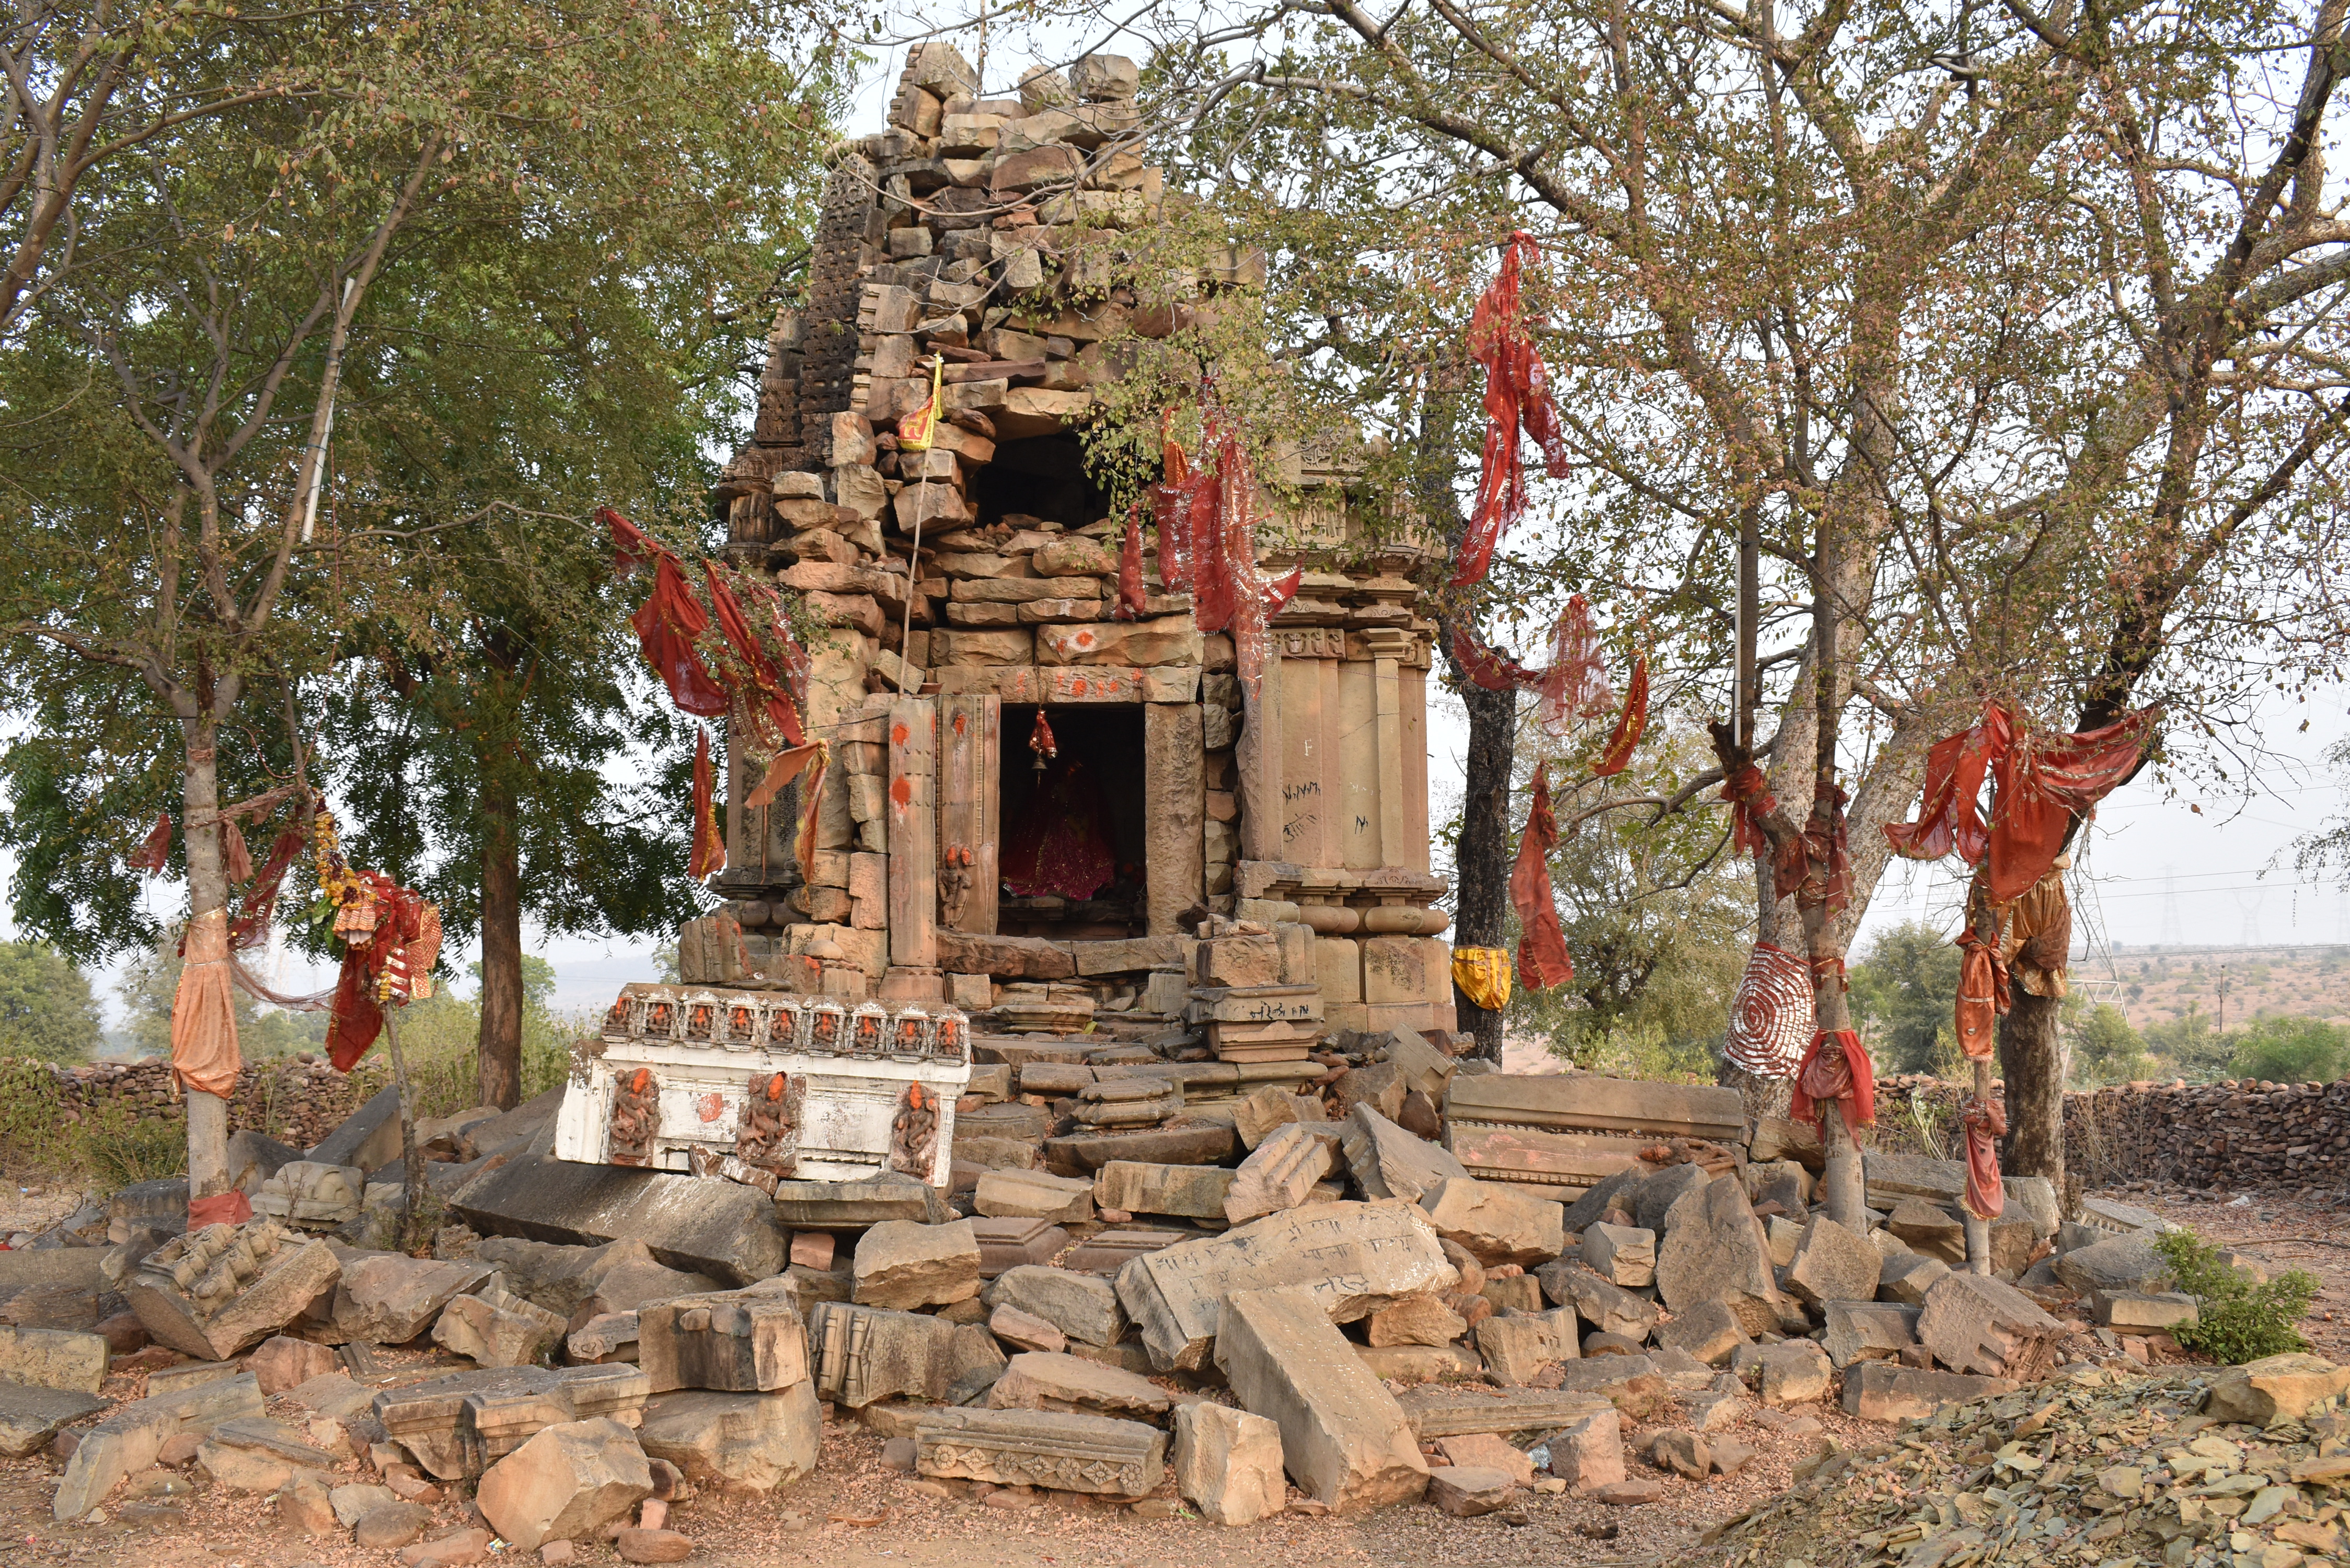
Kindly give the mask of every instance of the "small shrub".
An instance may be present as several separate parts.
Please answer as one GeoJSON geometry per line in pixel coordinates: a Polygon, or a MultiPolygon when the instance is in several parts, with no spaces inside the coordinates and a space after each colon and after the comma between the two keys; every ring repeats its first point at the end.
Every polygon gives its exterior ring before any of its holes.
{"type": "Polygon", "coordinates": [[[2321,1282],[2304,1271],[2292,1270],[2263,1284],[2257,1284],[2219,1258],[2220,1249],[2188,1231],[2178,1229],[2158,1236],[2154,1245],[2176,1275],[2178,1289],[2197,1298],[2199,1322],[2175,1334],[2187,1348],[2206,1352],[2223,1363],[2240,1364],[2275,1355],[2308,1349],[2307,1343],[2293,1325],[2306,1315],[2321,1282]]]}
{"type": "Polygon", "coordinates": [[[187,1168],[186,1127],[183,1121],[164,1119],[143,1120],[120,1107],[108,1105],[76,1126],[69,1142],[69,1160],[106,1194],[138,1182],[177,1176],[187,1168]]]}

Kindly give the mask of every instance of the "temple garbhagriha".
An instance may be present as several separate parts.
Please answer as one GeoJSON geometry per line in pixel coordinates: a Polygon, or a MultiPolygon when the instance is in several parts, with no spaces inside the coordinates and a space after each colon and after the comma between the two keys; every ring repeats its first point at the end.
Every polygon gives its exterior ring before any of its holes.
{"type": "MultiPolygon", "coordinates": [[[[1188,594],[1166,591],[1154,548],[1138,618],[1111,618],[1124,522],[1087,472],[1078,436],[1115,335],[1164,336],[1173,317],[1104,283],[1121,234],[1159,216],[1162,182],[1135,151],[1137,70],[1129,60],[1096,56],[993,99],[954,47],[935,42],[910,49],[885,130],[842,145],[827,182],[804,306],[781,312],[771,335],[753,435],[715,487],[734,560],[802,593],[834,629],[813,653],[806,705],[809,732],[832,743],[809,865],[793,855],[798,784],[763,809],[741,804],[756,774],[739,746],[729,758],[723,911],[687,928],[680,950],[688,981],[781,981],[793,989],[964,1007],[983,1033],[1165,1025],[1210,979],[1186,970],[1188,941],[1214,916],[1275,930],[1283,958],[1275,1018],[1221,1020],[1233,1047],[1254,1021],[1260,1051],[1305,1049],[1317,1031],[1452,1028],[1443,878],[1430,873],[1425,706],[1433,628],[1417,608],[1416,548],[1370,539],[1340,462],[1300,457],[1287,476],[1308,502],[1265,520],[1258,558],[1270,572],[1302,567],[1300,588],[1267,628],[1261,696],[1247,695],[1230,634],[1201,635],[1188,594]],[[933,399],[941,419],[928,450],[897,450],[895,421],[933,399]]],[[[1262,256],[1229,252],[1201,283],[1227,288],[1262,278],[1262,256]]]]}

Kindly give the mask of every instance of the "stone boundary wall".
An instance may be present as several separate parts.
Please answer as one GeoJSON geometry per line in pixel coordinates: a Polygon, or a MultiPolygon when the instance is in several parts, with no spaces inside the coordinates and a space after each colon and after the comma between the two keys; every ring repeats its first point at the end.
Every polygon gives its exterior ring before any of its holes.
{"type": "MultiPolygon", "coordinates": [[[[2124,1181],[2166,1180],[2194,1189],[2330,1189],[2350,1185],[2350,1082],[2289,1085],[2246,1079],[2199,1085],[2142,1082],[2066,1094],[2065,1121],[2067,1160],[2091,1187],[2124,1181]]],[[[1897,1075],[1879,1079],[1878,1135],[1880,1143],[1907,1147],[1919,1142],[1908,1107],[1913,1099],[1939,1113],[1938,1134],[1947,1142],[1954,1127],[1961,1086],[1930,1077],[1897,1075]]]]}
{"type": "MultiPolygon", "coordinates": [[[[230,1110],[231,1130],[258,1130],[302,1148],[312,1147],[355,1109],[360,1098],[351,1080],[313,1053],[247,1064],[240,1074],[230,1110]]],[[[109,1107],[138,1121],[179,1123],[184,1119],[183,1104],[172,1095],[167,1060],[158,1057],[135,1062],[48,1067],[61,1092],[64,1116],[70,1124],[103,1113],[109,1107]]]]}

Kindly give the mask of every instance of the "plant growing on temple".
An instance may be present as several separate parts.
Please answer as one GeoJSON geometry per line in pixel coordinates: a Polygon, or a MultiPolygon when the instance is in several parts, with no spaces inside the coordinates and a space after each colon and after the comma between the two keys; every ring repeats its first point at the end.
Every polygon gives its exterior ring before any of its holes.
{"type": "MultiPolygon", "coordinates": [[[[389,449],[430,468],[434,384],[419,361],[504,311],[535,316],[547,339],[590,332],[597,318],[566,296],[600,283],[700,308],[757,300],[775,274],[804,169],[830,103],[835,46],[787,47],[815,15],[753,6],[690,12],[593,5],[557,13],[522,5],[435,8],[360,22],[313,13],[293,36],[229,37],[201,62],[209,72],[241,47],[285,58],[331,51],[337,72],[317,93],[276,95],[177,125],[85,178],[77,199],[75,265],[53,271],[19,319],[19,345],[0,374],[15,485],[1,503],[18,546],[0,569],[0,671],[13,709],[43,720],[11,752],[15,837],[70,831],[77,844],[38,843],[27,864],[127,855],[166,799],[179,818],[157,846],[188,883],[192,929],[222,917],[232,891],[221,814],[247,777],[284,768],[305,722],[295,696],[359,618],[420,619],[450,591],[402,574],[404,547],[532,504],[542,477],[517,463],[442,510],[382,493],[389,449]]],[[[191,1102],[192,1189],[219,1191],[219,1106],[201,1094],[191,1102]]],[[[19,919],[48,935],[75,932],[78,887],[29,888],[18,880],[19,919]]],[[[147,920],[114,885],[90,901],[115,924],[72,945],[114,944],[147,920]]],[[[496,424],[477,418],[473,431],[494,445],[496,424]]]]}
{"type": "Polygon", "coordinates": [[[2271,1355],[2307,1350],[2308,1343],[2294,1326],[2307,1315],[2321,1282],[2305,1271],[2292,1270],[2260,1284],[2222,1257],[2220,1249],[2186,1229],[2173,1229],[2157,1237],[2153,1246],[2173,1272],[2177,1290],[2197,1298],[2197,1323],[2171,1331],[2184,1347],[2210,1355],[2222,1363],[2241,1364],[2271,1355]]]}

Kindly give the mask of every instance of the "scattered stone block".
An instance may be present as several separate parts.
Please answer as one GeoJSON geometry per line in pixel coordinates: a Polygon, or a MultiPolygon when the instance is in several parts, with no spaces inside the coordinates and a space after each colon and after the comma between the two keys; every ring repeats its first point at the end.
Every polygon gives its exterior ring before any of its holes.
{"type": "Polygon", "coordinates": [[[1914,1195],[1898,1199],[1888,1215],[1884,1228],[1919,1253],[1955,1266],[1966,1262],[1963,1220],[1950,1209],[1914,1195]]]}
{"type": "Polygon", "coordinates": [[[395,1253],[377,1253],[359,1258],[343,1272],[335,1295],[334,1320],[337,1331],[353,1339],[374,1344],[403,1344],[424,1332],[453,1297],[478,1288],[491,1278],[493,1268],[481,1262],[420,1260],[395,1253]]]}
{"type": "Polygon", "coordinates": [[[1211,1521],[1227,1526],[1245,1525],[1282,1511],[1286,1504],[1281,1428],[1265,1417],[1201,1400],[1179,1407],[1174,1413],[1173,1468],[1179,1492],[1211,1521]]]}
{"type": "Polygon", "coordinates": [[[1530,1266],[1555,1259],[1565,1250],[1564,1210],[1559,1203],[1529,1198],[1503,1186],[1465,1176],[1440,1179],[1424,1190],[1419,1200],[1440,1236],[1457,1243],[1486,1265],[1514,1263],[1530,1266]]]}
{"type": "Polygon", "coordinates": [[[1454,1517],[1477,1517],[1503,1509],[1513,1500],[1519,1489],[1513,1476],[1503,1470],[1481,1467],[1446,1466],[1430,1468],[1427,1476],[1427,1498],[1442,1512],[1454,1517]]]}
{"type": "Polygon", "coordinates": [[[1811,1217],[1786,1275],[1786,1290],[1800,1299],[1814,1304],[1834,1301],[1868,1301],[1875,1295],[1884,1261],[1881,1254],[1860,1235],[1822,1214],[1811,1217]]]}
{"type": "Polygon", "coordinates": [[[307,1472],[292,1479],[276,1498],[279,1520],[315,1541],[340,1535],[342,1528],[330,1502],[330,1490],[323,1477],[307,1472]]]}
{"type": "Polygon", "coordinates": [[[262,1342],[246,1359],[246,1369],[255,1374],[264,1397],[272,1397],[290,1390],[316,1377],[327,1376],[339,1370],[340,1362],[330,1346],[278,1334],[262,1342]]]}
{"type": "Polygon", "coordinates": [[[99,1394],[109,1363],[109,1348],[105,1339],[97,1334],[0,1324],[0,1384],[99,1394]]]}
{"type": "Polygon", "coordinates": [[[1419,1496],[1426,1486],[1426,1466],[1401,1408],[1333,1327],[1322,1298],[1305,1288],[1236,1289],[1224,1295],[1221,1322],[1213,1339],[1216,1361],[1245,1409],[1273,1420],[1281,1431],[1285,1468],[1309,1497],[1336,1511],[1373,1508],[1419,1496]]]}
{"type": "Polygon", "coordinates": [[[1712,1472],[1711,1452],[1705,1438],[1697,1433],[1682,1430],[1669,1429],[1654,1434],[1650,1439],[1648,1453],[1648,1460],[1659,1469],[1669,1469],[1687,1480],[1702,1480],[1712,1472]]]}
{"type": "Polygon", "coordinates": [[[567,1354],[574,1364],[633,1363],[638,1359],[639,1314],[632,1311],[598,1314],[567,1337],[567,1354]]]}
{"type": "Polygon", "coordinates": [[[97,1425],[82,1432],[53,1499],[53,1516],[59,1520],[78,1519],[100,1503],[119,1480],[153,1463],[164,1441],[182,1433],[206,1433],[228,1419],[263,1415],[263,1401],[256,1380],[247,1374],[121,1405],[97,1425]]]}
{"type": "Polygon", "coordinates": [[[1423,1388],[1406,1391],[1397,1398],[1417,1438],[1424,1442],[1452,1436],[1483,1433],[1502,1435],[1544,1432],[1567,1426],[1600,1411],[1614,1412],[1607,1398],[1586,1392],[1559,1389],[1423,1388]]]}
{"type": "Polygon", "coordinates": [[[284,1424],[257,1416],[228,1419],[213,1428],[200,1445],[196,1458],[216,1485],[228,1490],[260,1493],[274,1492],[287,1484],[297,1471],[328,1472],[338,1467],[338,1457],[307,1441],[302,1434],[284,1424]]]}
{"type": "Polygon", "coordinates": [[[2054,1346],[2067,1332],[2064,1326],[2012,1286],[1988,1276],[1953,1272],[1929,1290],[1915,1329],[1918,1340],[1942,1366],[1959,1372],[2027,1381],[2042,1376],[2054,1365],[2054,1346]]]}
{"type": "Polygon", "coordinates": [[[1419,1383],[1436,1379],[1482,1376],[1483,1369],[1482,1360],[1471,1351],[1460,1345],[1357,1346],[1357,1355],[1375,1375],[1386,1380],[1401,1383],[1419,1383]]]}
{"type": "Polygon", "coordinates": [[[2220,1422],[2233,1422],[2266,1428],[2301,1419],[2321,1402],[2350,1395],[2350,1368],[2339,1367],[2321,1357],[2302,1352],[2267,1357],[2222,1370],[2213,1380],[2202,1413],[2220,1422]]]}
{"type": "Polygon", "coordinates": [[[1670,1320],[1657,1326],[1651,1337],[1659,1347],[1679,1350],[1710,1366],[1727,1366],[1734,1350],[1751,1338],[1727,1302],[1708,1299],[1694,1302],[1670,1320]]]}
{"type": "Polygon", "coordinates": [[[644,1304],[681,1295],[719,1291],[724,1284],[708,1275],[672,1269],[659,1262],[641,1240],[629,1239],[594,1247],[552,1244],[509,1237],[489,1237],[477,1245],[478,1261],[495,1266],[504,1276],[506,1289],[564,1318],[568,1327],[578,1327],[596,1315],[633,1310],[644,1304]]]}
{"type": "Polygon", "coordinates": [[[1704,1167],[1685,1163],[1666,1168],[1644,1178],[1624,1194],[1617,1205],[1634,1217],[1635,1226],[1663,1235],[1673,1206],[1690,1192],[1702,1190],[1712,1179],[1704,1167]]]}
{"type": "Polygon", "coordinates": [[[415,1542],[433,1521],[431,1509],[418,1503],[396,1500],[371,1510],[358,1520],[353,1528],[354,1543],[365,1549],[375,1551],[396,1551],[415,1542]]]}
{"type": "Polygon", "coordinates": [[[1114,1345],[1126,1330],[1127,1319],[1114,1286],[1098,1276],[1045,1267],[1025,1265],[1005,1271],[988,1287],[984,1299],[992,1306],[1008,1306],[1045,1320],[1072,1340],[1097,1345],[1114,1345]]]}
{"type": "Polygon", "coordinates": [[[1715,1301],[1729,1306],[1749,1335],[1776,1328],[1780,1321],[1779,1298],[1764,1239],[1739,1181],[1720,1179],[1690,1189],[1665,1215],[1656,1274],[1657,1290],[1667,1308],[1679,1315],[1701,1302],[1715,1301]]]}
{"type": "Polygon", "coordinates": [[[1734,1476],[1755,1457],[1757,1451],[1752,1446],[1731,1439],[1716,1437],[1709,1441],[1709,1454],[1713,1473],[1724,1476],[1734,1476]]]}
{"type": "Polygon", "coordinates": [[[492,1287],[477,1294],[454,1296],[433,1323],[432,1342],[484,1367],[505,1367],[536,1364],[564,1337],[565,1319],[510,1292],[492,1287]]]}
{"type": "Polygon", "coordinates": [[[742,1491],[764,1491],[796,1481],[816,1470],[822,1435],[821,1407],[813,1382],[802,1381],[774,1394],[685,1390],[656,1395],[647,1402],[637,1438],[648,1457],[673,1464],[696,1486],[742,1491]]]}
{"type": "Polygon", "coordinates": [[[1367,1199],[1398,1199],[1415,1203],[1438,1181],[1450,1177],[1467,1177],[1468,1171],[1450,1152],[1412,1134],[1368,1105],[1357,1105],[1339,1126],[1342,1150],[1353,1178],[1367,1199]]]}
{"type": "Polygon", "coordinates": [[[1840,1368],[1863,1361],[1898,1361],[1905,1350],[1916,1345],[1919,1308],[1890,1303],[1831,1302],[1824,1308],[1825,1332],[1822,1344],[1832,1364],[1840,1368]]]}
{"type": "Polygon", "coordinates": [[[1266,1214],[1298,1207],[1333,1166],[1337,1139],[1332,1130],[1294,1122],[1268,1135],[1234,1172],[1225,1196],[1222,1216],[1235,1226],[1266,1214]]]}
{"type": "Polygon", "coordinates": [[[241,1227],[220,1224],[172,1239],[142,1261],[122,1288],[130,1305],[153,1340],[203,1360],[227,1360],[300,1316],[316,1298],[335,1287],[340,1269],[328,1244],[287,1232],[272,1220],[257,1220],[241,1227]]]}
{"type": "Polygon", "coordinates": [[[1917,1253],[1886,1256],[1880,1268],[1877,1296],[1886,1302],[1914,1307],[1922,1305],[1928,1290],[1950,1272],[1950,1266],[1939,1259],[1917,1253]]]}
{"type": "Polygon", "coordinates": [[[1489,1433],[1471,1433],[1438,1438],[1434,1446],[1449,1466],[1495,1469],[1504,1472],[1516,1486],[1529,1486],[1533,1483],[1534,1465],[1531,1456],[1499,1435],[1489,1433]]]}
{"type": "Polygon", "coordinates": [[[934,1225],[889,1220],[871,1227],[859,1241],[855,1255],[853,1300],[859,1304],[900,1310],[951,1303],[976,1297],[981,1290],[979,1247],[969,1221],[934,1225]]]}
{"type": "Polygon", "coordinates": [[[1409,1298],[1370,1314],[1366,1324],[1367,1343],[1372,1346],[1419,1345],[1439,1346],[1452,1345],[1467,1332],[1468,1326],[1461,1317],[1433,1294],[1409,1298]]]}
{"type": "Polygon", "coordinates": [[[1657,1241],[1654,1231],[1596,1222],[1586,1227],[1581,1235],[1580,1258],[1586,1266],[1613,1283],[1630,1290],[1653,1284],[1657,1257],[1657,1241]]]}
{"type": "Polygon", "coordinates": [[[0,1458],[24,1459],[43,1449],[63,1427],[106,1407],[107,1401],[88,1392],[6,1382],[0,1385],[0,1458]]]}
{"type": "Polygon", "coordinates": [[[1530,1383],[1542,1370],[1559,1362],[1580,1357],[1579,1330],[1575,1313],[1568,1307],[1545,1313],[1498,1315],[1482,1320],[1475,1326],[1476,1342],[1490,1377],[1504,1387],[1530,1383]]]}
{"type": "Polygon", "coordinates": [[[1094,1182],[1061,1178],[1036,1170],[991,1170],[979,1180],[973,1203],[981,1215],[999,1219],[1041,1220],[1058,1224],[1090,1222],[1095,1215],[1094,1182]]]}
{"type": "MultiPolygon", "coordinates": [[[[720,1284],[742,1286],[770,1277],[785,1268],[790,1205],[785,1190],[816,1184],[782,1183],[773,1199],[757,1187],[680,1174],[558,1160],[532,1154],[483,1173],[451,1197],[456,1217],[481,1233],[591,1246],[634,1239],[643,1242],[656,1261],[674,1270],[705,1275],[720,1284]]],[[[900,1184],[862,1181],[857,1188],[889,1189],[900,1184]]],[[[910,1180],[915,1195],[927,1195],[931,1189],[910,1180]]]]}
{"type": "Polygon", "coordinates": [[[1099,1207],[1130,1214],[1153,1214],[1222,1220],[1225,1213],[1225,1202],[1236,1172],[1211,1166],[1155,1164],[1119,1159],[1100,1166],[1094,1183],[1094,1200],[1099,1207]]]}
{"type": "Polygon", "coordinates": [[[794,1235],[791,1241],[788,1256],[790,1264],[824,1272],[831,1271],[837,1244],[836,1240],[830,1233],[819,1231],[803,1231],[794,1235]]]}
{"type": "Polygon", "coordinates": [[[1234,1105],[1234,1128],[1243,1147],[1253,1152],[1279,1127],[1303,1122],[1320,1123],[1326,1120],[1319,1097],[1295,1096],[1280,1085],[1268,1083],[1234,1105]]]}
{"type": "Polygon", "coordinates": [[[1168,1394],[1144,1377],[1114,1366],[1064,1354],[1026,1352],[1012,1356],[988,1394],[988,1407],[994,1409],[1035,1409],[1082,1413],[1152,1420],[1164,1417],[1172,1404],[1168,1394]]]}
{"type": "Polygon", "coordinates": [[[981,1276],[991,1280],[1015,1267],[1049,1263],[1071,1244],[1071,1233],[1061,1226],[1044,1220],[1001,1219],[982,1217],[970,1221],[981,1252],[981,1276]]]}
{"type": "Polygon", "coordinates": [[[1594,1487],[1586,1495],[1594,1501],[1612,1506],[1639,1506],[1661,1501],[1666,1492],[1661,1482],[1647,1478],[1636,1478],[1594,1487]]]}
{"type": "Polygon", "coordinates": [[[605,1524],[622,1518],[653,1490],[650,1469],[631,1429],[606,1417],[546,1427],[484,1472],[476,1494],[476,1506],[500,1535],[519,1551],[535,1552],[548,1541],[589,1539],[605,1524]]]}
{"type": "Polygon", "coordinates": [[[1866,1362],[1846,1368],[1841,1406],[1846,1412],[1862,1419],[1891,1423],[1925,1418],[1945,1405],[1969,1402],[2012,1391],[2018,1385],[2005,1379],[1898,1366],[1882,1362],[1866,1362]]]}
{"type": "Polygon", "coordinates": [[[784,1389],[809,1378],[808,1335],[794,1292],[765,1288],[684,1297],[642,1308],[638,1314],[638,1361],[654,1395],[687,1388],[741,1393],[768,1393],[784,1389]]]}
{"type": "Polygon", "coordinates": [[[1815,1341],[1796,1338],[1762,1348],[1758,1396],[1762,1404],[1774,1407],[1825,1399],[1829,1393],[1834,1368],[1830,1355],[1815,1341]]]}
{"type": "Polygon", "coordinates": [[[1068,1343],[1066,1334],[1046,1320],[1009,1305],[998,1305],[992,1310],[988,1322],[988,1329],[996,1338],[1018,1350],[1058,1353],[1066,1351],[1068,1343]]]}
{"type": "Polygon", "coordinates": [[[2177,1292],[2153,1295],[2096,1292],[2091,1297],[2092,1321],[2125,1334],[2148,1334],[2192,1326],[2199,1321],[2198,1303],[2193,1296],[2177,1292]]]}
{"type": "Polygon", "coordinates": [[[1604,1332],[1617,1334],[1637,1344],[1646,1342],[1665,1314],[1656,1302],[1613,1284],[1576,1261],[1561,1259],[1539,1269],[1536,1277],[1547,1298],[1560,1305],[1573,1305],[1581,1318],[1604,1332]]]}
{"type": "Polygon", "coordinates": [[[915,1428],[917,1472],[924,1477],[981,1480],[1005,1487],[1039,1486],[1058,1490],[1142,1498],[1156,1490],[1164,1477],[1168,1434],[1142,1423],[1095,1415],[1041,1410],[946,1407],[924,1413],[915,1428]]]}
{"type": "Polygon", "coordinates": [[[691,1539],[680,1532],[663,1528],[657,1529],[631,1527],[619,1531],[613,1539],[616,1552],[624,1562],[641,1564],[667,1563],[683,1561],[692,1553],[695,1545],[691,1539]]]}
{"type": "Polygon", "coordinates": [[[525,1366],[475,1370],[382,1391],[375,1396],[371,1410],[390,1438],[402,1445],[426,1472],[444,1481],[480,1475],[546,1428],[602,1418],[634,1424],[650,1387],[641,1369],[623,1363],[555,1369],[525,1366]]]}
{"type": "Polygon", "coordinates": [[[1190,1241],[1137,1256],[1121,1268],[1117,1282],[1118,1297],[1161,1370],[1197,1368],[1205,1362],[1215,1341],[1225,1299],[1233,1292],[1295,1285],[1310,1291],[1329,1322],[1351,1322],[1407,1297],[1443,1290],[1458,1278],[1424,1212],[1409,1203],[1387,1202],[1313,1204],[1273,1215],[1218,1237],[1190,1241]]]}
{"type": "Polygon", "coordinates": [[[338,1526],[345,1530],[353,1529],[359,1520],[377,1509],[400,1501],[388,1488],[375,1484],[348,1484],[328,1489],[329,1501],[338,1526]]]}
{"type": "Polygon", "coordinates": [[[2077,1293],[2086,1295],[2101,1291],[2112,1293],[2150,1294],[2162,1293],[2174,1282],[2169,1266],[2154,1249],[2147,1235],[2136,1234],[2111,1238],[2063,1253],[2053,1265],[2059,1279],[2077,1293]]]}
{"type": "Polygon", "coordinates": [[[809,1358],[819,1396],[855,1410],[894,1397],[941,1398],[948,1390],[949,1345],[956,1326],[935,1317],[844,1303],[824,1302],[814,1306],[808,1321],[809,1358]]]}
{"type": "Polygon", "coordinates": [[[1498,1313],[1530,1313],[1543,1311],[1544,1301],[1539,1280],[1532,1275],[1519,1274],[1487,1278],[1479,1293],[1498,1313]]]}
{"type": "Polygon", "coordinates": [[[317,1161],[296,1160],[283,1165],[260,1183],[250,1198],[254,1213],[289,1226],[318,1230],[332,1230],[359,1218],[366,1182],[366,1173],[356,1166],[338,1166],[317,1161]]]}
{"type": "Polygon", "coordinates": [[[1579,1493],[1591,1493],[1604,1487],[1621,1483],[1627,1479],[1620,1415],[1612,1406],[1585,1413],[1547,1438],[1551,1473],[1579,1493]]]}

